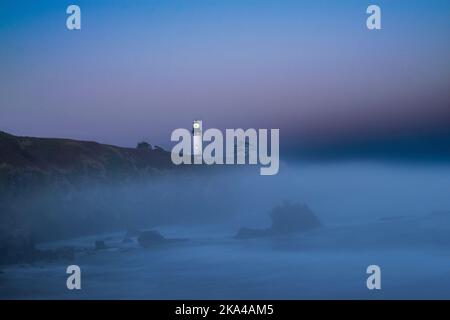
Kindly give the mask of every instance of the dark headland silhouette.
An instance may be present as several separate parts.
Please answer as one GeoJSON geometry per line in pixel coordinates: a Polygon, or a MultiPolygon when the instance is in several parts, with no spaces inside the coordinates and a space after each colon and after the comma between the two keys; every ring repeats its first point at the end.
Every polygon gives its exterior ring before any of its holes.
{"type": "Polygon", "coordinates": [[[160,148],[127,148],[87,141],[80,141],[68,139],[24,137],[16,136],[0,131],[0,175],[2,181],[19,176],[23,179],[30,179],[49,178],[54,175],[68,179],[82,179],[84,175],[101,180],[113,179],[122,176],[135,176],[145,174],[158,169],[166,169],[174,167],[170,159],[170,153],[160,148]]]}
{"type": "Polygon", "coordinates": [[[124,186],[126,183],[147,180],[151,181],[177,168],[171,161],[170,153],[160,148],[153,148],[148,143],[144,149],[142,143],[136,148],[126,148],[86,141],[52,138],[19,137],[0,131],[0,261],[31,261],[38,259],[72,255],[66,251],[53,254],[35,249],[35,243],[39,242],[120,228],[122,224],[126,223],[127,215],[117,216],[114,212],[114,204],[106,205],[121,195],[120,190],[108,193],[109,188],[124,186]],[[97,187],[104,191],[91,194],[87,191],[97,187]]]}

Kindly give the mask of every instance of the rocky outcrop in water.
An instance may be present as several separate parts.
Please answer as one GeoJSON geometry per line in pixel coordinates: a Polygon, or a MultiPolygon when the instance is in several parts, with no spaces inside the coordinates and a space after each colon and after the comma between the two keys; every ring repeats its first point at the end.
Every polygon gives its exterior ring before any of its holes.
{"type": "Polygon", "coordinates": [[[137,239],[139,244],[143,247],[149,247],[158,244],[162,244],[167,242],[168,240],[164,237],[157,231],[149,230],[151,231],[145,231],[140,234],[137,239]]]}
{"type": "Polygon", "coordinates": [[[106,245],[105,241],[101,240],[97,240],[96,242],[95,240],[94,246],[95,250],[104,250],[110,248],[106,245]]]}
{"type": "Polygon", "coordinates": [[[145,231],[141,232],[137,239],[137,240],[141,247],[148,248],[157,245],[183,241],[185,241],[188,239],[166,238],[157,231],[155,230],[151,230],[149,231],[145,231]]]}
{"type": "Polygon", "coordinates": [[[240,239],[275,236],[285,235],[314,229],[320,227],[322,224],[318,218],[307,205],[303,205],[284,203],[285,204],[275,207],[270,213],[272,223],[270,227],[265,229],[255,229],[244,227],[239,229],[235,237],[236,239],[240,239]]]}

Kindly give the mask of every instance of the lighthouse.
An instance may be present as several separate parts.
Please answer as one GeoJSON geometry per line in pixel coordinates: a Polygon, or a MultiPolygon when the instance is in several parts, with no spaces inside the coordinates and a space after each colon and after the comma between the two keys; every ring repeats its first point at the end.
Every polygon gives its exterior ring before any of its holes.
{"type": "Polygon", "coordinates": [[[202,150],[203,152],[202,143],[202,121],[200,120],[194,120],[193,123],[193,131],[192,129],[193,135],[193,147],[194,163],[197,164],[201,164],[202,162],[202,150]]]}

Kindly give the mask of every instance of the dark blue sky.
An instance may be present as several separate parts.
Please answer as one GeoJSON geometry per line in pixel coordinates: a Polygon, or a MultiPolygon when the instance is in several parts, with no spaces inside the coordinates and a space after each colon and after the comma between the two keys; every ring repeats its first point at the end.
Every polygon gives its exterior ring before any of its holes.
{"type": "Polygon", "coordinates": [[[90,140],[133,147],[138,140],[147,139],[153,144],[168,146],[172,129],[190,126],[192,119],[202,118],[206,127],[228,128],[247,127],[281,129],[281,143],[294,149],[299,145],[324,145],[352,141],[356,138],[372,140],[378,137],[389,140],[389,136],[425,137],[442,134],[450,125],[450,2],[417,0],[401,1],[279,1],[275,0],[207,1],[75,1],[82,9],[82,31],[67,31],[65,25],[67,1],[23,1],[0,2],[0,130],[20,135],[63,137],[90,140]],[[366,7],[372,3],[380,5],[382,10],[382,31],[366,30],[366,7]]]}

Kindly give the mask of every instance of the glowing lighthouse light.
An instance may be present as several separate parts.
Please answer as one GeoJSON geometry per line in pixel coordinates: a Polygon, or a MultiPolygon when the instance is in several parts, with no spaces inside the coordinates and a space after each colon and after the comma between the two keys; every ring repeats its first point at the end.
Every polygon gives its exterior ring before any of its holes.
{"type": "Polygon", "coordinates": [[[248,164],[257,164],[258,160],[261,165],[260,172],[261,175],[273,175],[278,173],[279,167],[279,129],[270,129],[270,146],[269,144],[268,129],[258,129],[250,128],[246,130],[240,128],[236,129],[225,129],[225,139],[221,130],[214,128],[209,128],[203,133],[201,120],[194,120],[191,133],[188,129],[180,128],[174,130],[171,135],[171,141],[179,141],[172,149],[171,156],[172,161],[175,165],[186,164],[192,164],[192,157],[195,165],[205,163],[206,165],[219,164],[237,164],[241,165],[246,163],[248,157],[248,164]],[[204,151],[203,149],[203,139],[206,143],[204,151]],[[226,154],[224,158],[224,147],[226,154]]]}
{"type": "Polygon", "coordinates": [[[194,120],[193,125],[193,147],[194,163],[197,164],[201,164],[202,162],[202,153],[203,149],[202,144],[202,121],[200,120],[194,120]]]}

